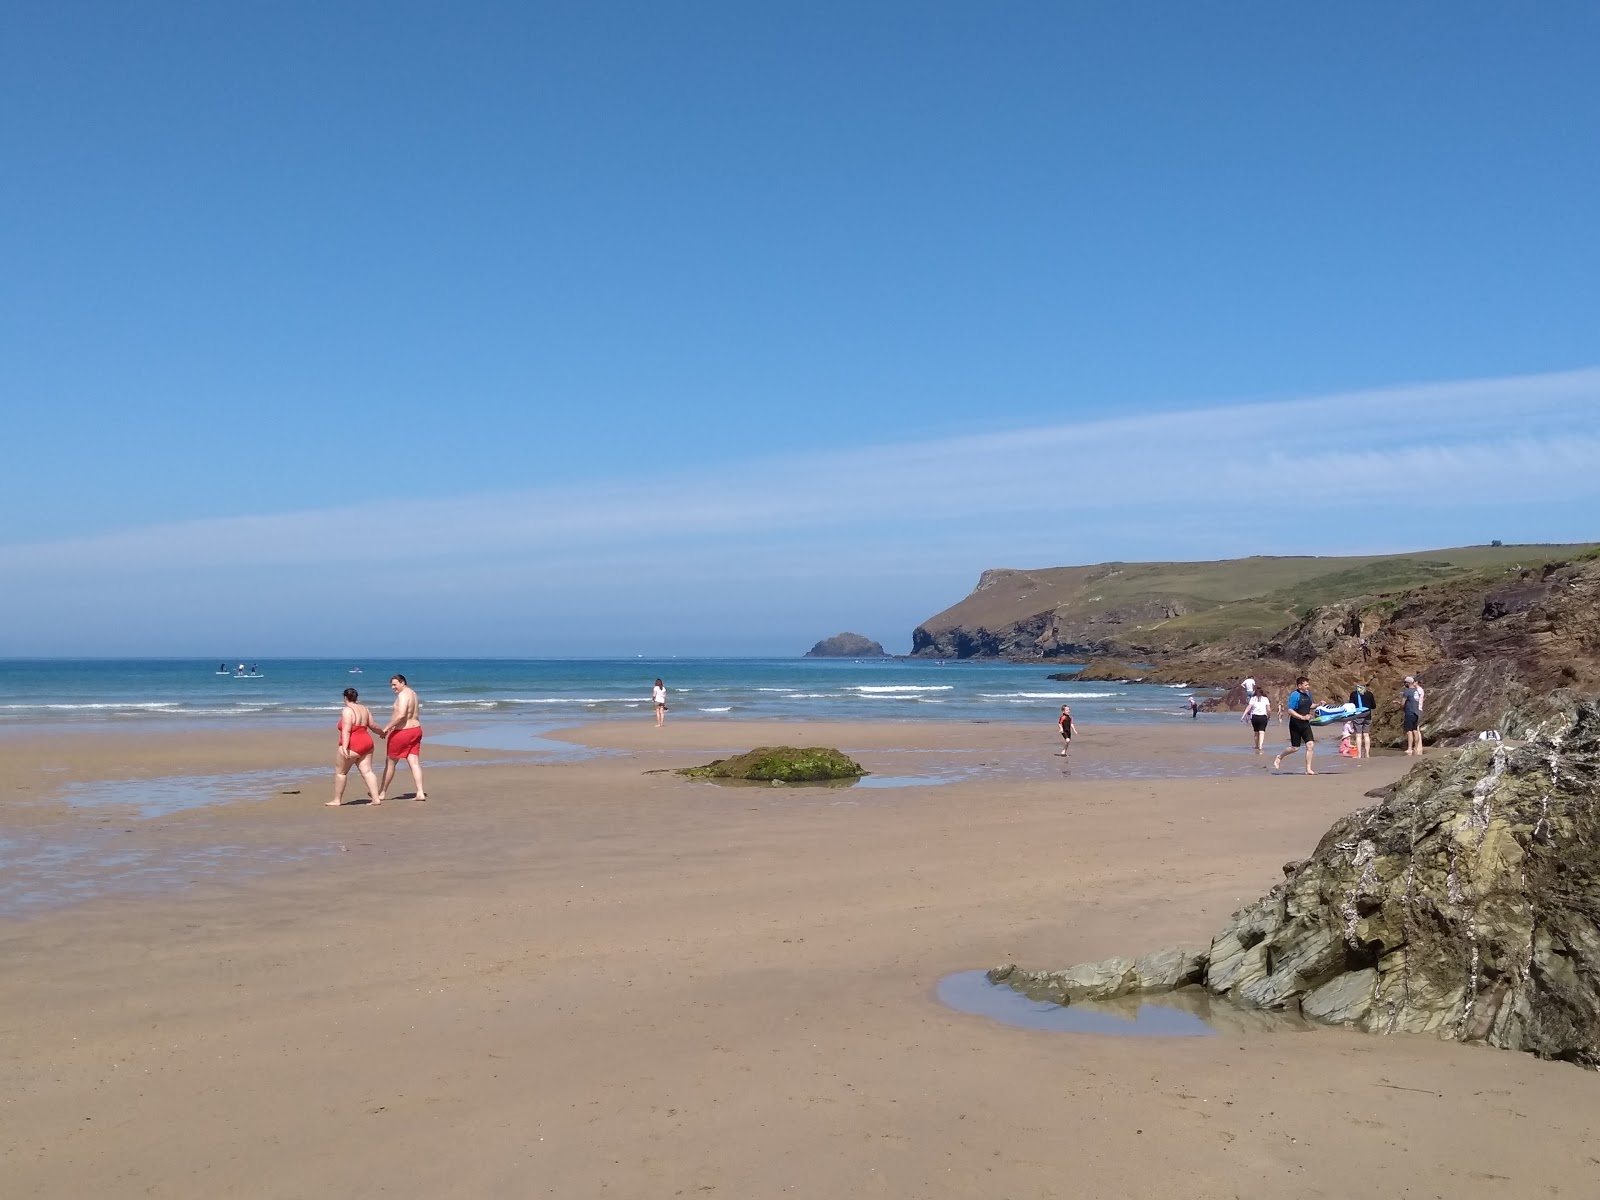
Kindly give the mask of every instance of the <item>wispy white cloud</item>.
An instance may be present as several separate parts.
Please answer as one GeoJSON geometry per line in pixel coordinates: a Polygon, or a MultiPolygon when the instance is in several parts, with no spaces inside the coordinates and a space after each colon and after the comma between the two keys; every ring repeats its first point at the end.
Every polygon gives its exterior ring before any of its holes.
{"type": "Polygon", "coordinates": [[[1186,558],[1260,552],[1318,553],[1441,545],[1458,540],[1594,537],[1600,526],[1600,368],[1552,375],[1447,383],[1092,421],[728,464],[718,471],[418,501],[174,523],[59,541],[0,547],[0,617],[24,629],[46,619],[53,598],[86,583],[107,595],[139,596],[153,621],[192,608],[195,594],[258,610],[317,602],[330,571],[449,567],[449,572],[413,576],[441,614],[465,595],[497,609],[496,597],[616,612],[646,579],[683,610],[715,623],[719,581],[737,581],[738,604],[757,594],[821,596],[847,588],[915,605],[914,620],[959,596],[908,598],[895,591],[958,578],[967,587],[980,567],[1139,557],[1186,558]]]}

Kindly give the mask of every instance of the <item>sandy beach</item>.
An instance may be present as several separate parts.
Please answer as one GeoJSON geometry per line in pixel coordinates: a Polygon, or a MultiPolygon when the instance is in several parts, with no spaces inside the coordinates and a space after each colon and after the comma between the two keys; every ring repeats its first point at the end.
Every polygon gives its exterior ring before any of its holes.
{"type": "Polygon", "coordinates": [[[11,734],[0,740],[0,838],[76,844],[43,879],[77,884],[0,919],[0,1043],[5,1081],[0,1166],[6,1196],[1098,1197],[1588,1196],[1600,1161],[1593,1073],[1484,1048],[1326,1030],[1187,1038],[1115,1038],[1028,1031],[944,1008],[933,992],[946,974],[1011,961],[1041,968],[1208,938],[1236,907],[1270,887],[1364,791],[1404,773],[1397,755],[1353,765],[1325,750],[1320,778],[1268,774],[1235,719],[1086,729],[1063,776],[1049,724],[598,723],[556,735],[595,754],[566,761],[507,751],[427,746],[430,801],[327,809],[331,731],[258,729],[241,735],[11,734]],[[894,787],[726,788],[653,772],[768,743],[839,745],[894,787]],[[140,795],[170,777],[252,773],[234,802],[147,812],[140,795]],[[104,886],[119,861],[151,864],[143,885],[104,886]]]}

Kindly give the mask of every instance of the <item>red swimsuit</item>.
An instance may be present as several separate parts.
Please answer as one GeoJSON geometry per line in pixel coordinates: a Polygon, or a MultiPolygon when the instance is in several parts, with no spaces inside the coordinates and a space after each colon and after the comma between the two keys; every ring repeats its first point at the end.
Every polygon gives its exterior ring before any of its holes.
{"type": "MultiPolygon", "coordinates": [[[[351,727],[348,745],[348,752],[354,756],[359,757],[372,753],[374,747],[374,743],[368,728],[364,726],[351,727]]],[[[342,717],[338,726],[342,736],[343,728],[342,717]]],[[[341,735],[341,745],[343,740],[341,735]]]]}

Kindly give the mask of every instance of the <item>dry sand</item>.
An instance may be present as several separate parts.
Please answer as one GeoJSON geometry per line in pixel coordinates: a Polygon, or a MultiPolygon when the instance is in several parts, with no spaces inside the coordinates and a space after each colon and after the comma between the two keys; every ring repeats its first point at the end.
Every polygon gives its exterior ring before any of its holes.
{"type": "MultiPolygon", "coordinates": [[[[1142,1040],[1025,1031],[943,1008],[932,993],[943,974],[1010,960],[1044,967],[1206,938],[1372,787],[1402,773],[1400,757],[1351,766],[1326,753],[1327,777],[1270,777],[1245,758],[1201,749],[1246,739],[1226,720],[1087,731],[1064,778],[1050,731],[978,724],[737,725],[673,721],[665,728],[606,723],[565,735],[611,752],[584,762],[451,765],[519,756],[429,747],[431,802],[323,810],[331,731],[74,739],[12,735],[0,742],[0,837],[67,838],[193,872],[0,922],[1,1191],[6,1197],[613,1196],[1509,1197],[1594,1195],[1600,1145],[1591,1131],[1595,1075],[1488,1049],[1332,1031],[1142,1040]],[[645,772],[771,741],[842,745],[882,774],[967,771],[961,783],[875,790],[723,788],[645,772]],[[145,818],[124,807],[67,808],[62,784],[266,768],[288,760],[308,764],[235,804],[145,818]],[[1115,778],[1129,771],[1208,778],[1115,778]]],[[[114,868],[92,853],[69,866],[91,894],[114,868]]]]}

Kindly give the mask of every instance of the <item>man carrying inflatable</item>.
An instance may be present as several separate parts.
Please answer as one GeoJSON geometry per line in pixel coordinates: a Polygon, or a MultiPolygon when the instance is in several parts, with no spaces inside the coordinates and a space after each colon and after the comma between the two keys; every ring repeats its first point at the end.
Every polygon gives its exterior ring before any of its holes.
{"type": "Polygon", "coordinates": [[[1290,746],[1278,753],[1273,762],[1273,771],[1280,771],[1283,758],[1299,751],[1304,746],[1306,759],[1305,774],[1313,776],[1314,734],[1311,719],[1315,708],[1307,677],[1301,676],[1297,681],[1295,690],[1290,693],[1286,706],[1289,728],[1290,746]]]}

